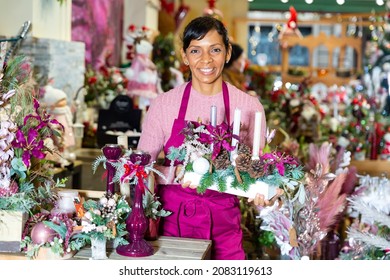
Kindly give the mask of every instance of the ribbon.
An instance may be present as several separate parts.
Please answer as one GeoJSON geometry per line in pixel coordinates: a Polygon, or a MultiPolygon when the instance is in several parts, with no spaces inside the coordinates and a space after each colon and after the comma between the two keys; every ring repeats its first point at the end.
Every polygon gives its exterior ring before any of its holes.
{"type": "Polygon", "coordinates": [[[146,189],[150,190],[145,186],[144,181],[144,179],[147,179],[148,175],[149,174],[145,171],[145,167],[142,165],[135,164],[130,161],[129,161],[123,165],[125,170],[123,174],[120,179],[122,184],[125,180],[129,180],[132,178],[137,177],[138,185],[138,186],[144,194],[145,190],[146,189]]]}

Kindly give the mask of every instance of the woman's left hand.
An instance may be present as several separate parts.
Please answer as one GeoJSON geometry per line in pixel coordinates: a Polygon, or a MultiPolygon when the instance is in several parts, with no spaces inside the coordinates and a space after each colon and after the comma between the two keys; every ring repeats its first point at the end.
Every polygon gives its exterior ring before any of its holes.
{"type": "Polygon", "coordinates": [[[282,196],[284,193],[283,189],[278,188],[275,195],[269,200],[265,199],[264,196],[264,195],[257,193],[255,197],[256,198],[249,198],[248,201],[249,203],[253,202],[255,204],[253,205],[264,207],[274,205],[274,204],[278,198],[282,196]]]}

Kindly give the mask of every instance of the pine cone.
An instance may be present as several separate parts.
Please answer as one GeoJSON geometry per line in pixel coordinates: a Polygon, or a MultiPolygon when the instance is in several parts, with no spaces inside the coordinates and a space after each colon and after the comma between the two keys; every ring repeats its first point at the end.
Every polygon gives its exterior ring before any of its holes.
{"type": "Polygon", "coordinates": [[[264,176],[265,173],[264,168],[264,164],[262,160],[261,159],[259,160],[254,160],[252,161],[248,171],[248,173],[252,179],[253,178],[256,179],[261,177],[264,176]]]}
{"type": "Polygon", "coordinates": [[[230,156],[227,150],[222,150],[221,152],[216,158],[213,162],[213,166],[214,165],[216,169],[224,169],[228,168],[231,164],[230,160],[230,156]]]}
{"type": "Polygon", "coordinates": [[[237,153],[238,155],[243,154],[247,155],[251,155],[251,151],[250,147],[244,144],[239,144],[238,150],[237,153]]]}
{"type": "Polygon", "coordinates": [[[249,154],[244,153],[242,154],[238,154],[238,155],[235,161],[237,169],[242,172],[248,172],[249,169],[251,164],[251,155],[249,154]]]}

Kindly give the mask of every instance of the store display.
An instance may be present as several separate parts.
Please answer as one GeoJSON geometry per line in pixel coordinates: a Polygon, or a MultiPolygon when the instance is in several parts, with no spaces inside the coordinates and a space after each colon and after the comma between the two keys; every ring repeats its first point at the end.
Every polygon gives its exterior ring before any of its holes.
{"type": "MultiPolygon", "coordinates": [[[[181,161],[184,165],[175,178],[196,187],[199,195],[210,190],[238,195],[243,203],[259,193],[270,201],[280,187],[284,192],[278,203],[266,208],[245,205],[241,207],[243,220],[256,250],[267,244],[276,251],[275,259],[389,259],[389,198],[388,163],[390,159],[390,46],[389,14],[357,15],[348,19],[341,14],[329,34],[317,31],[334,19],[312,18],[320,28],[306,27],[306,15],[290,7],[288,19],[274,19],[273,26],[255,26],[269,32],[268,41],[278,40],[277,65],[268,65],[269,59],[255,47],[260,46],[271,49],[263,39],[249,41],[257,57],[268,63],[247,65],[244,73],[248,87],[263,103],[268,129],[265,149],[260,150],[260,119],[253,119],[255,130],[252,147],[243,146],[239,140],[243,110],[235,109],[232,128],[225,123],[218,126],[213,118],[216,108],[210,108],[210,123],[189,123],[183,133],[187,140],[179,147],[171,149],[167,156],[172,162],[181,161]],[[297,45],[307,48],[309,65],[294,65],[290,50],[297,45]],[[304,33],[302,28],[309,28],[311,34],[304,33]]],[[[77,22],[72,28],[72,39],[82,36],[86,48],[85,67],[68,62],[73,71],[51,74],[62,76],[72,72],[75,82],[64,84],[56,76],[51,83],[40,84],[39,76],[50,75],[39,67],[43,56],[52,64],[68,63],[67,57],[55,58],[56,52],[31,44],[28,59],[22,56],[26,49],[19,49],[31,27],[38,26],[35,22],[26,21],[18,35],[12,38],[0,38],[0,251],[12,254],[22,254],[31,259],[70,259],[78,250],[91,247],[90,259],[107,259],[107,241],[115,243],[117,253],[127,257],[152,256],[155,252],[148,240],[159,240],[159,221],[170,214],[159,201],[154,192],[154,175],[163,177],[145,152],[136,151],[142,128],[142,119],[150,104],[157,95],[184,82],[189,69],[180,64],[179,49],[176,45],[177,33],[190,11],[220,18],[228,25],[235,14],[233,10],[222,17],[225,3],[216,9],[216,1],[203,1],[206,7],[200,11],[181,0],[176,10],[173,1],[161,2],[176,24],[171,34],[161,34],[146,25],[139,28],[132,24],[122,33],[123,5],[115,5],[113,0],[93,6],[91,1],[75,1],[72,5],[76,16],[73,20],[89,19],[89,22],[77,22]],[[90,154],[102,153],[92,165],[92,172],[83,167],[82,177],[94,177],[98,165],[102,163],[107,175],[102,196],[91,199],[80,195],[82,190],[59,189],[70,183],[66,178],[54,179],[55,167],[72,169],[73,151],[91,148],[90,154]],[[128,49],[126,64],[121,64],[120,48],[123,42],[128,49]],[[84,101],[74,108],[75,96],[84,101]],[[84,27],[95,25],[90,35],[84,27]],[[76,85],[80,88],[75,95],[71,87],[76,85]],[[85,76],[78,77],[78,71],[84,71],[85,76]]],[[[249,255],[254,259],[271,257],[262,252],[249,255]]],[[[54,45],[61,54],[61,40],[54,45]]],[[[148,8],[155,9],[153,1],[147,1],[148,8]]],[[[237,31],[232,41],[243,38],[237,31]]],[[[47,5],[45,12],[53,13],[47,5]]]]}

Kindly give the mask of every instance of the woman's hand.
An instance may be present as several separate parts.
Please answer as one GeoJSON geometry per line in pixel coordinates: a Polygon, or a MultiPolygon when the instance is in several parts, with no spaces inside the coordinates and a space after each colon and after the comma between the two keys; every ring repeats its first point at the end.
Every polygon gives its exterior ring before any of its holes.
{"type": "Polygon", "coordinates": [[[253,202],[255,204],[253,205],[264,207],[274,205],[274,204],[278,198],[282,196],[284,192],[283,189],[278,188],[275,195],[269,200],[265,199],[264,196],[264,195],[257,193],[255,197],[256,198],[249,198],[248,201],[249,203],[253,202]]]}
{"type": "MultiPolygon", "coordinates": [[[[191,187],[189,188],[193,189],[195,189],[198,187],[195,185],[191,185],[191,181],[189,181],[183,182],[183,176],[179,178],[178,177],[178,182],[180,183],[183,188],[191,187]]],[[[176,178],[180,175],[181,171],[181,170],[183,167],[183,165],[177,165],[176,167],[175,174],[175,178],[176,178]]]]}

